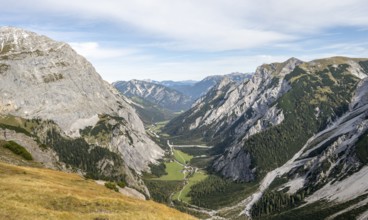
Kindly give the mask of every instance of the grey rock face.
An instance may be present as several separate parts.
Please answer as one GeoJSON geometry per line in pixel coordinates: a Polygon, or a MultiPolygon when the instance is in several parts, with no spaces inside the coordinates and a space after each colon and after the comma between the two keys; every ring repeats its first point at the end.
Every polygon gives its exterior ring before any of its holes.
{"type": "Polygon", "coordinates": [[[154,162],[163,155],[163,151],[152,141],[146,136],[143,124],[133,109],[128,103],[127,99],[120,95],[115,89],[102,79],[89,62],[84,58],[76,53],[70,46],[65,43],[54,41],[44,36],[40,36],[34,33],[15,28],[1,27],[0,33],[0,114],[9,114],[29,119],[36,118],[54,121],[66,135],[72,138],[80,137],[80,131],[89,126],[93,126],[99,121],[99,115],[109,115],[123,118],[127,122],[118,128],[131,135],[133,141],[129,142],[127,137],[120,132],[115,132],[111,141],[103,146],[121,155],[129,167],[139,172],[148,169],[148,163],[154,162]]]}

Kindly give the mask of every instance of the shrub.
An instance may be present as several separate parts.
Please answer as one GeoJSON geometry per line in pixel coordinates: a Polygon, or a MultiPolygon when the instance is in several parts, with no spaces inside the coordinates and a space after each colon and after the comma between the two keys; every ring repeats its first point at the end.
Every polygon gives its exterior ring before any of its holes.
{"type": "Polygon", "coordinates": [[[116,185],[116,183],[112,182],[106,182],[105,185],[106,188],[113,190],[117,192],[119,191],[116,185]]]}
{"type": "Polygon", "coordinates": [[[116,184],[120,187],[123,188],[126,186],[126,182],[124,181],[120,181],[116,184]]]}
{"type": "Polygon", "coordinates": [[[13,141],[9,141],[3,146],[6,148],[10,150],[14,153],[21,156],[22,157],[27,160],[33,160],[32,156],[25,148],[13,141]]]}

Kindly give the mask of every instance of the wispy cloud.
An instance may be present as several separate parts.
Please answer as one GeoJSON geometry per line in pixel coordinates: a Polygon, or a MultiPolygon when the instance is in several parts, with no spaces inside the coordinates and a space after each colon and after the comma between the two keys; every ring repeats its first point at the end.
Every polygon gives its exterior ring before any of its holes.
{"type": "Polygon", "coordinates": [[[285,0],[272,1],[266,0],[253,1],[249,0],[234,0],[230,1],[208,0],[197,1],[193,0],[182,1],[150,0],[123,1],[119,0],[112,0],[103,2],[96,0],[82,0],[76,1],[66,0],[60,1],[36,0],[31,2],[19,0],[18,4],[24,8],[28,6],[40,11],[55,12],[63,13],[72,16],[77,16],[87,20],[100,19],[108,20],[124,27],[128,25],[139,31],[156,36],[167,41],[175,42],[173,49],[196,49],[213,51],[214,50],[228,50],[252,48],[272,43],[292,40],[300,38],[304,35],[319,32],[332,26],[351,26],[368,27],[368,17],[365,9],[368,4],[366,0],[326,0],[322,1],[318,0],[299,1],[285,0]]]}
{"type": "Polygon", "coordinates": [[[115,58],[132,55],[138,52],[136,49],[118,49],[105,47],[101,47],[98,42],[70,42],[69,45],[79,54],[91,59],[97,60],[104,59],[108,59],[115,58]]]}
{"type": "MultiPolygon", "coordinates": [[[[236,71],[254,71],[256,66],[266,62],[282,61],[291,56],[310,59],[319,58],[323,55],[335,55],[368,56],[368,45],[363,43],[368,36],[368,15],[366,11],[368,4],[367,0],[275,0],[188,0],[184,1],[176,0],[111,0],[102,2],[97,0],[65,0],[61,1],[41,0],[28,1],[24,0],[17,0],[13,5],[0,8],[0,24],[12,22],[59,40],[70,42],[76,51],[90,59],[99,71],[110,81],[118,79],[141,78],[181,79],[186,78],[198,79],[208,74],[215,74],[236,71]]],[[[6,1],[0,0],[1,5],[5,5],[6,1]]]]}

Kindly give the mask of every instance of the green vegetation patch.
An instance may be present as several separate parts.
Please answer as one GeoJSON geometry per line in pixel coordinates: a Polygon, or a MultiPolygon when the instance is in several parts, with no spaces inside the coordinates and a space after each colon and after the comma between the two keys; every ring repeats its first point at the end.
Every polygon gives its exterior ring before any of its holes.
{"type": "Polygon", "coordinates": [[[14,153],[14,154],[19,155],[25,159],[28,160],[33,160],[33,158],[31,154],[22,146],[13,141],[9,141],[2,145],[2,146],[8,149],[14,153]]]}
{"type": "Polygon", "coordinates": [[[176,162],[167,162],[169,163],[165,163],[165,168],[166,166],[165,173],[166,171],[167,175],[162,176],[158,178],[154,178],[157,180],[172,181],[170,180],[183,180],[185,177],[184,173],[182,172],[184,167],[180,164],[176,162]]]}
{"type": "Polygon", "coordinates": [[[192,147],[184,147],[182,148],[177,148],[181,151],[187,154],[194,156],[198,156],[207,155],[209,154],[209,150],[208,148],[192,147]]]}
{"type": "Polygon", "coordinates": [[[190,191],[192,186],[204,180],[207,176],[203,171],[198,171],[200,172],[196,172],[193,176],[188,179],[188,183],[185,185],[183,189],[179,191],[174,194],[173,199],[176,200],[182,201],[188,203],[192,202],[191,201],[189,194],[190,191]]]}
{"type": "Polygon", "coordinates": [[[190,155],[185,153],[180,150],[177,150],[173,149],[174,156],[177,161],[183,164],[188,164],[193,157],[193,156],[190,155]]]}

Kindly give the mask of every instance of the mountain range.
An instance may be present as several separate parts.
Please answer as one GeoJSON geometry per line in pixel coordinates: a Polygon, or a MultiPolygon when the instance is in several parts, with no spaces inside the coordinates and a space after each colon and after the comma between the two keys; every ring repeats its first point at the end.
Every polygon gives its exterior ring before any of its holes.
{"type": "Polygon", "coordinates": [[[111,85],[103,80],[90,63],[67,44],[18,28],[0,27],[0,159],[1,193],[0,217],[31,218],[40,212],[44,218],[62,218],[60,214],[72,218],[92,218],[96,219],[115,218],[191,219],[192,217],[150,201],[139,201],[149,199],[163,203],[202,219],[367,219],[368,213],[368,58],[333,57],[306,62],[293,57],[281,63],[262,64],[252,75],[236,73],[220,76],[210,76],[200,81],[170,81],[136,80],[115,82],[111,85]],[[135,197],[130,199],[120,193],[135,197]]]}

